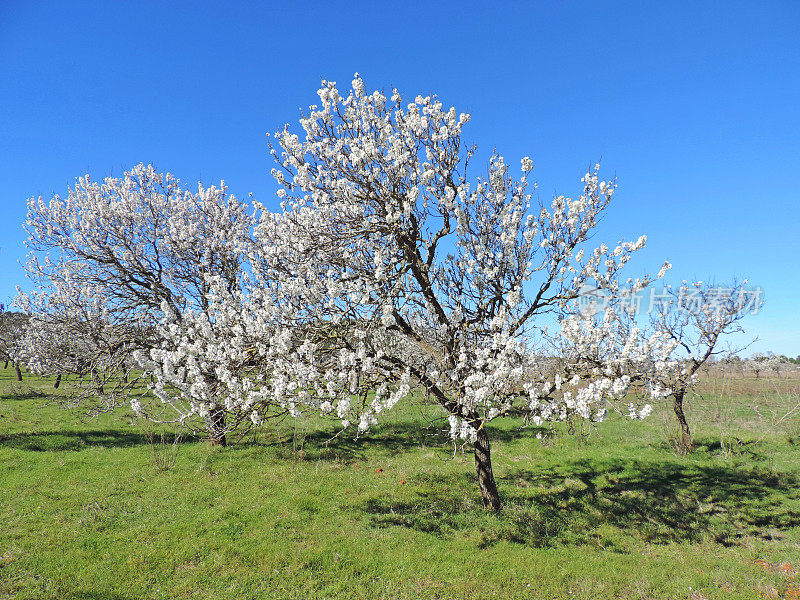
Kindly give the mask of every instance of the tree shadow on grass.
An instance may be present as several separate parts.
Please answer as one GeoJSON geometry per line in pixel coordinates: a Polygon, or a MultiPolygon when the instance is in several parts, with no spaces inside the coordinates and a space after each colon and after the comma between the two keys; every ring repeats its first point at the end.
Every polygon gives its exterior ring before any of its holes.
{"type": "Polygon", "coordinates": [[[119,594],[114,592],[94,591],[82,591],[80,592],[74,592],[64,598],[67,598],[77,600],[134,600],[134,598],[140,598],[143,596],[132,596],[119,594]]]}
{"type": "Polygon", "coordinates": [[[706,465],[617,460],[609,461],[584,460],[539,470],[517,470],[503,477],[499,487],[505,503],[503,512],[493,515],[481,507],[474,478],[470,475],[429,478],[411,500],[387,498],[370,499],[360,508],[369,514],[375,527],[400,526],[443,537],[458,533],[478,539],[478,545],[483,547],[505,541],[540,547],[563,545],[593,545],[626,553],[626,536],[651,543],[692,542],[708,539],[725,546],[737,545],[743,537],[781,538],[786,530],[800,526],[800,495],[797,475],[789,473],[777,473],[754,467],[737,468],[731,465],[706,465]]]}
{"type": "Polygon", "coordinates": [[[9,390],[0,397],[0,400],[7,401],[18,401],[47,398],[47,394],[39,389],[25,385],[20,385],[9,390]]]}
{"type": "MultiPolygon", "coordinates": [[[[449,430],[435,426],[425,427],[416,422],[402,422],[379,425],[356,438],[350,430],[319,429],[304,435],[301,442],[307,460],[319,460],[349,464],[375,454],[394,454],[415,449],[443,449],[452,453],[452,443],[449,436],[449,430]]],[[[521,429],[517,428],[501,429],[492,429],[491,434],[493,441],[506,443],[521,437],[534,436],[539,429],[521,429]]],[[[291,446],[292,442],[291,438],[283,442],[291,446]]]]}
{"type": "MultiPolygon", "coordinates": [[[[144,433],[138,433],[115,430],[97,430],[95,431],[40,431],[29,433],[16,433],[0,435],[0,447],[29,451],[79,451],[94,447],[113,448],[121,448],[132,447],[150,444],[150,438],[144,433]]],[[[173,439],[173,435],[164,437],[170,441],[173,439]]],[[[191,443],[191,438],[181,443],[191,443]]]]}
{"type": "MultiPolygon", "coordinates": [[[[718,438],[697,438],[693,440],[693,452],[694,456],[704,458],[711,455],[724,456],[740,456],[752,461],[757,461],[764,460],[767,454],[761,442],[756,440],[744,440],[737,438],[732,438],[725,443],[724,448],[722,441],[718,438]]],[[[675,448],[669,442],[665,441],[660,443],[657,447],[666,452],[675,452],[675,448]]]]}
{"type": "Polygon", "coordinates": [[[67,598],[77,600],[134,600],[134,598],[140,598],[143,596],[132,596],[119,594],[115,592],[95,591],[81,591],[79,592],[74,592],[64,598],[67,598]]]}

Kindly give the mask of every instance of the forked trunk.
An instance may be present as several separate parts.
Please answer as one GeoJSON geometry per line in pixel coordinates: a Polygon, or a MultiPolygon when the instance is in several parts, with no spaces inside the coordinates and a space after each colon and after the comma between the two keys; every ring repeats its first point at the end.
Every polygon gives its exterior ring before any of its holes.
{"type": "Polygon", "coordinates": [[[690,453],[692,449],[692,441],[691,432],[685,417],[683,409],[683,401],[685,392],[681,391],[672,396],[674,400],[673,405],[674,411],[680,427],[681,431],[680,450],[684,453],[690,453]]]}
{"type": "Polygon", "coordinates": [[[58,373],[54,383],[54,389],[58,389],[60,385],[61,381],[62,375],[61,373],[58,373]]]}
{"type": "Polygon", "coordinates": [[[496,512],[501,509],[501,502],[492,470],[491,459],[491,450],[488,436],[484,427],[480,427],[477,431],[477,438],[474,444],[474,449],[475,463],[479,486],[484,506],[492,511],[496,512]]]}
{"type": "Polygon", "coordinates": [[[212,445],[218,445],[223,447],[227,446],[227,441],[225,431],[225,412],[223,408],[217,407],[212,410],[209,417],[210,438],[212,445]]]}
{"type": "Polygon", "coordinates": [[[19,365],[15,361],[14,365],[17,381],[21,382],[23,379],[21,371],[19,365]]]}

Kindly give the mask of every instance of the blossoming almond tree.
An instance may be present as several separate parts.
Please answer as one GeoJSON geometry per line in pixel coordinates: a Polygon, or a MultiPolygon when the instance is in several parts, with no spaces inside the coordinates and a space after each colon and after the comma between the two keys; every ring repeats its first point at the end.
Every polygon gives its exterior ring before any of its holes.
{"type": "Polygon", "coordinates": [[[749,358],[744,362],[743,367],[749,368],[754,374],[757,380],[761,373],[766,373],[771,372],[776,375],[780,375],[782,369],[786,370],[791,368],[791,364],[786,357],[776,355],[770,351],[766,353],[756,353],[749,358]]]}
{"type": "MultiPolygon", "coordinates": [[[[158,173],[153,166],[140,164],[119,178],[109,177],[98,183],[86,176],[79,179],[65,198],[58,195],[46,202],[42,197],[29,199],[25,228],[29,236],[26,271],[34,286],[35,308],[72,305],[83,310],[102,297],[93,321],[109,333],[112,322],[114,330],[138,331],[144,334],[126,345],[127,351],[156,349],[161,352],[168,340],[157,334],[156,325],[166,310],[177,317],[189,310],[202,312],[208,308],[209,278],[215,277],[230,287],[238,285],[242,255],[250,242],[251,218],[246,205],[227,193],[224,183],[219,187],[200,187],[192,193],[170,174],[158,173]],[[91,289],[96,298],[86,296],[91,289]]],[[[214,442],[224,443],[224,438],[215,438],[213,433],[219,429],[212,424],[225,420],[225,399],[208,399],[205,422],[214,442]]],[[[41,325],[55,323],[52,312],[38,320],[41,325]]],[[[95,356],[71,357],[78,362],[95,361],[95,356]]],[[[53,364],[53,356],[38,359],[38,365],[53,364]]],[[[213,381],[215,373],[208,372],[203,375],[213,381]]],[[[37,363],[32,347],[29,359],[37,363]]],[[[83,347],[92,354],[92,344],[83,347]]]]}
{"type": "MultiPolygon", "coordinates": [[[[473,178],[469,170],[475,148],[465,148],[460,135],[470,116],[443,107],[435,96],[419,97],[406,105],[397,90],[388,98],[380,92],[367,93],[362,79],[356,74],[351,91],[342,96],[334,82],[323,81],[319,101],[301,121],[302,138],[287,127],[277,134],[272,152],[278,164],[273,171],[285,209],[281,215],[264,214],[255,232],[263,268],[285,283],[281,293],[293,294],[310,314],[304,342],[309,367],[295,383],[322,412],[335,412],[347,427],[353,421],[364,431],[417,384],[450,415],[451,435],[472,440],[479,487],[485,505],[496,511],[501,505],[493,473],[486,423],[521,401],[538,409],[549,382],[538,382],[539,393],[529,385],[527,394],[520,394],[526,383],[529,335],[544,335],[543,316],[560,313],[588,283],[617,298],[627,284],[636,290],[650,283],[648,277],[620,284],[619,271],[646,240],[591,247],[587,241],[615,193],[615,183],[599,180],[597,168],[583,176],[581,194],[575,198],[557,196],[548,205],[533,200],[529,178],[533,161],[523,157],[518,179],[500,155],[491,156],[486,176],[473,178]]],[[[596,385],[568,398],[578,412],[596,414],[610,395],[623,395],[627,381],[612,377],[607,385],[596,385]]],[[[565,412],[553,408],[547,418],[559,419],[565,412]]]]}

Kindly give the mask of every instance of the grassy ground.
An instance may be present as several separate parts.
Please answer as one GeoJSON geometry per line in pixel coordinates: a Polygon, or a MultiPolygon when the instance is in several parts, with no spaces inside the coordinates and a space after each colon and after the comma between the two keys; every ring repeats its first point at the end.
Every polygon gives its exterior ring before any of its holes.
{"type": "Polygon", "coordinates": [[[143,598],[385,598],[400,599],[511,598],[687,598],[691,599],[800,597],[800,462],[800,418],[780,419],[798,400],[799,381],[705,380],[702,397],[692,400],[687,414],[697,433],[698,450],[689,457],[677,457],[670,445],[671,427],[663,410],[641,424],[611,418],[585,441],[564,432],[543,443],[511,421],[496,421],[491,428],[495,469],[507,508],[498,516],[481,509],[470,454],[455,453],[438,434],[421,426],[430,408],[409,406],[359,442],[342,436],[326,446],[334,426],[303,422],[266,430],[236,447],[221,449],[189,439],[175,446],[156,432],[153,441],[125,410],[88,424],[59,408],[45,406],[48,383],[31,378],[20,387],[10,370],[0,370],[0,598],[138,599],[143,598]]]}

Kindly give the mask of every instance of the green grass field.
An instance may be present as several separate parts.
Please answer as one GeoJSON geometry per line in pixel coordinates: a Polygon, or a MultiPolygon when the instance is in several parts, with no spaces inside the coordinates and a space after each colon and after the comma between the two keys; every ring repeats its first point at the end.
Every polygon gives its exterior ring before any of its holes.
{"type": "Polygon", "coordinates": [[[0,598],[75,599],[205,598],[480,599],[552,598],[689,599],[800,597],[800,451],[800,422],[780,419],[798,400],[799,380],[706,380],[703,397],[690,400],[688,416],[695,429],[699,449],[689,457],[678,457],[671,448],[668,414],[659,409],[644,423],[612,418],[584,440],[564,431],[543,443],[514,420],[492,422],[494,470],[507,507],[497,516],[482,510],[471,458],[424,424],[434,409],[418,403],[408,406],[359,441],[343,436],[324,444],[336,432],[333,424],[303,421],[270,426],[225,450],[188,437],[175,447],[157,431],[152,439],[126,409],[87,424],[69,412],[47,405],[50,382],[29,378],[20,386],[9,369],[0,371],[0,598]]]}

